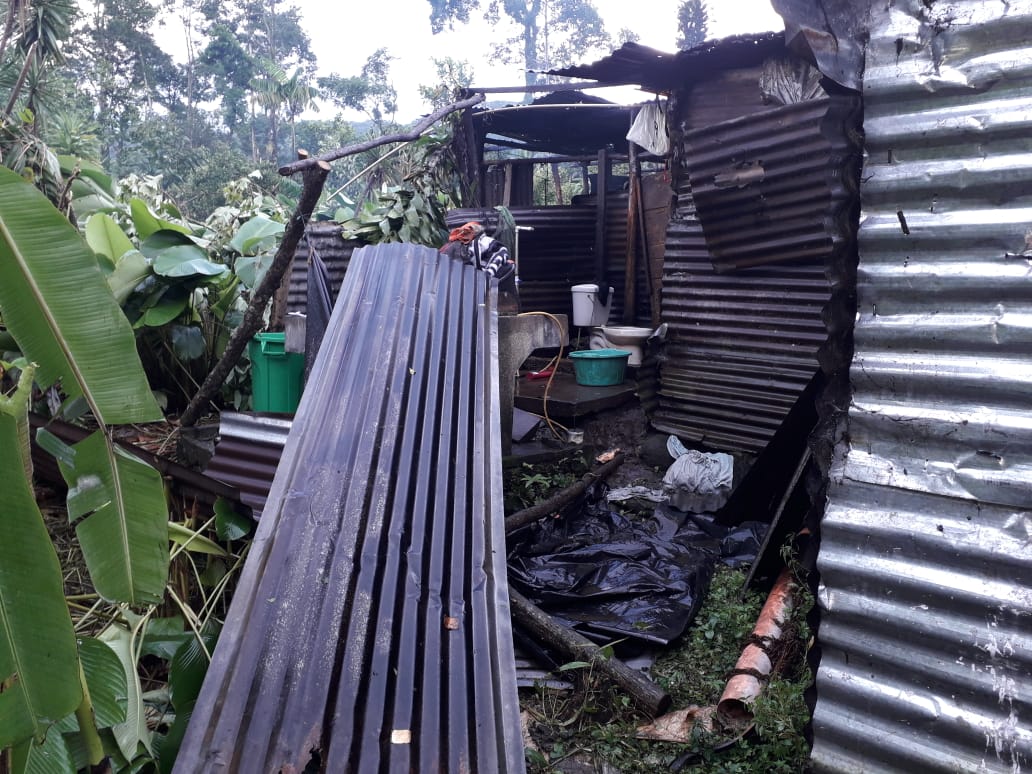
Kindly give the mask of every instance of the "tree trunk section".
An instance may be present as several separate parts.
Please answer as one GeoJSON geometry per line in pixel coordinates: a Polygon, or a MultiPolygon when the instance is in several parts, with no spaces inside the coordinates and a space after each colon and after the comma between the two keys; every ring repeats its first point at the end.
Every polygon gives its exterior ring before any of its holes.
{"type": "Polygon", "coordinates": [[[261,282],[255,289],[241,324],[235,329],[223,354],[181,416],[180,426],[193,426],[201,416],[204,406],[216,395],[240,357],[251,338],[261,327],[266,306],[280,284],[287,269],[292,265],[297,246],[320,196],[330,168],[329,163],[322,162],[304,172],[302,192],[296,209],[288,222],[274,260],[261,282]]]}
{"type": "Polygon", "coordinates": [[[615,657],[605,657],[600,647],[572,629],[561,624],[519,593],[510,587],[509,594],[514,623],[536,639],[556,648],[574,660],[587,662],[623,689],[645,710],[652,716],[660,715],[668,709],[672,698],[656,684],[639,671],[632,669],[615,657]]]}

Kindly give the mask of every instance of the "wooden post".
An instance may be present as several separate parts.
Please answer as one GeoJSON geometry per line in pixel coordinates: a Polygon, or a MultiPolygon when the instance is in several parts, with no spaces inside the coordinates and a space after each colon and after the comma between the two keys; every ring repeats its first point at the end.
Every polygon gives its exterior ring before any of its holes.
{"type": "Polygon", "coordinates": [[[641,195],[640,184],[640,172],[637,161],[637,147],[634,142],[629,142],[629,187],[627,216],[625,277],[623,322],[627,325],[634,325],[636,320],[636,287],[637,265],[638,218],[638,201],[641,195]]]}
{"type": "Polygon", "coordinates": [[[595,279],[598,286],[598,294],[603,305],[609,303],[609,287],[606,270],[606,227],[607,205],[606,198],[609,174],[609,158],[607,148],[599,150],[597,165],[597,187],[595,249],[595,279]]]}

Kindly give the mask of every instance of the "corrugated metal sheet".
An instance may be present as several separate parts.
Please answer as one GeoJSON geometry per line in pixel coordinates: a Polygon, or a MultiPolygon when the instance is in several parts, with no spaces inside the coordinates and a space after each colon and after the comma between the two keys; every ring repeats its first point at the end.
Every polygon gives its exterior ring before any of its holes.
{"type": "Polygon", "coordinates": [[[593,63],[552,70],[547,74],[589,79],[602,83],[639,85],[651,90],[662,92],[684,88],[688,83],[707,78],[720,71],[750,66],[760,63],[766,58],[784,51],[784,33],[770,32],[751,35],[734,36],[714,41],[707,41],[694,48],[670,54],[629,41],[606,57],[593,63]]]}
{"type": "MultiPolygon", "coordinates": [[[[518,226],[530,226],[534,231],[521,231],[519,238],[519,290],[522,309],[572,315],[571,286],[594,281],[594,255],[596,208],[593,197],[585,197],[579,204],[547,207],[509,207],[518,226]]],[[[607,195],[606,226],[606,269],[610,284],[614,289],[610,320],[618,324],[622,319],[626,281],[627,221],[628,197],[627,193],[615,192],[607,195]]],[[[497,224],[497,213],[492,209],[457,209],[448,212],[446,219],[449,229],[471,220],[481,222],[491,233],[497,224]]],[[[640,324],[648,325],[650,320],[649,301],[643,259],[639,258],[637,287],[636,318],[640,324]]]]}
{"type": "MultiPolygon", "coordinates": [[[[198,503],[213,507],[219,497],[233,502],[242,501],[241,494],[237,488],[213,477],[205,475],[178,463],[161,454],[155,453],[127,440],[115,438],[115,442],[127,452],[155,468],[169,481],[172,493],[183,499],[188,505],[198,503]]],[[[90,435],[92,431],[56,418],[47,418],[31,412],[29,416],[31,431],[31,451],[34,475],[52,485],[63,489],[66,485],[55,457],[37,445],[35,434],[40,428],[44,428],[65,442],[71,444],[78,443],[90,435]]],[[[171,427],[167,427],[167,433],[171,434],[171,427]]]]}
{"type": "Polygon", "coordinates": [[[356,251],[292,428],[232,606],[177,762],[176,771],[300,772],[313,760],[318,770],[336,772],[520,772],[524,768],[506,583],[497,382],[497,314],[482,274],[420,246],[384,245],[356,251]]]}
{"type": "MultiPolygon", "coordinates": [[[[517,225],[529,227],[534,230],[519,232],[519,290],[522,309],[544,311],[556,314],[572,314],[572,297],[570,291],[571,285],[593,281],[594,271],[595,210],[593,206],[566,206],[509,208],[517,225]]],[[[449,229],[475,219],[491,233],[497,225],[497,212],[492,209],[456,209],[448,212],[446,219],[449,229]]]]}
{"type": "Polygon", "coordinates": [[[229,412],[223,412],[220,416],[219,435],[215,451],[206,469],[206,474],[237,489],[242,502],[251,507],[256,517],[262,512],[292,424],[288,418],[229,412]]]}
{"type": "Polygon", "coordinates": [[[822,261],[830,252],[833,235],[823,222],[831,199],[830,183],[834,178],[830,171],[831,141],[818,131],[830,104],[828,99],[814,99],[721,123],[685,134],[685,160],[691,179],[693,198],[715,266],[723,271],[782,262],[822,261]]]}
{"type": "MultiPolygon", "coordinates": [[[[857,102],[848,96],[777,109],[720,124],[699,134],[717,138],[722,127],[729,127],[724,159],[765,158],[765,143],[779,153],[788,141],[795,144],[796,175],[807,175],[817,157],[824,172],[812,181],[820,196],[799,195],[803,207],[788,206],[808,234],[821,229],[821,251],[804,250],[796,260],[719,274],[696,212],[688,175],[680,175],[677,211],[668,231],[661,317],[670,327],[665,357],[660,374],[659,409],[651,419],[656,428],[702,445],[728,451],[757,452],[764,448],[818,368],[818,353],[827,352],[825,370],[834,373],[838,361],[849,355],[828,349],[829,330],[826,320],[842,328],[839,307],[851,302],[851,295],[840,292],[849,256],[842,254],[851,226],[841,217],[856,195],[847,182],[854,167],[857,102]]],[[[735,221],[734,208],[742,203],[734,197],[716,209],[726,223],[735,221]]],[[[791,158],[779,160],[779,177],[791,178],[791,158]]],[[[721,239],[730,232],[718,229],[721,239]]]]}
{"type": "Polygon", "coordinates": [[[817,678],[813,763],[821,771],[1022,772],[1032,769],[1032,425],[1029,409],[1032,378],[1032,261],[1026,253],[1032,218],[1032,72],[1027,55],[1032,3],[928,2],[909,0],[875,8],[865,79],[867,161],[863,174],[858,303],[848,440],[844,461],[834,469],[819,553],[822,659],[817,678]]]}
{"type": "Polygon", "coordinates": [[[291,270],[288,298],[288,311],[305,312],[307,308],[307,277],[310,248],[314,248],[325,263],[330,277],[330,285],[331,293],[336,294],[341,286],[352,252],[362,244],[354,240],[346,240],[342,237],[340,224],[332,222],[314,222],[309,224],[297,248],[291,270]]]}

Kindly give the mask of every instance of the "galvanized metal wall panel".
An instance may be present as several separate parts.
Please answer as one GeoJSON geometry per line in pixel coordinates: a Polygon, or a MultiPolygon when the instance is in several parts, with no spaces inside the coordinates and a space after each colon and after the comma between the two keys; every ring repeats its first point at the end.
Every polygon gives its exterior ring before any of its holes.
{"type": "Polygon", "coordinates": [[[251,508],[256,517],[261,515],[293,421],[288,418],[239,413],[226,411],[220,414],[219,434],[214,453],[205,471],[208,476],[236,488],[239,492],[239,499],[251,508]]]}
{"type": "MultiPolygon", "coordinates": [[[[594,254],[596,209],[594,197],[584,197],[578,204],[543,207],[509,207],[517,225],[531,227],[534,231],[521,231],[519,238],[519,288],[522,309],[572,315],[572,296],[570,290],[573,285],[595,282],[594,254]]],[[[626,263],[628,194],[620,192],[607,194],[606,241],[606,270],[610,285],[615,289],[609,320],[614,324],[622,324],[626,263]]],[[[491,234],[497,224],[497,212],[492,209],[457,209],[449,211],[446,220],[450,229],[474,219],[483,224],[491,234]]],[[[639,257],[636,286],[636,324],[650,325],[649,297],[643,259],[639,257]]]]}
{"type": "Polygon", "coordinates": [[[813,763],[821,771],[1022,772],[1032,769],[1032,381],[1032,261],[1026,252],[1032,219],[1032,69],[1027,55],[1032,3],[959,0],[947,4],[909,0],[875,8],[864,84],[867,157],[863,175],[858,302],[848,441],[832,477],[818,563],[822,579],[821,663],[817,677],[813,763]]]}
{"type": "MultiPolygon", "coordinates": [[[[534,229],[519,232],[519,290],[522,310],[545,311],[555,314],[572,314],[571,286],[594,281],[595,207],[566,205],[546,207],[509,207],[517,225],[534,229]]],[[[490,234],[497,225],[497,212],[492,209],[456,209],[448,212],[446,220],[450,229],[472,220],[481,222],[490,234]]]]}
{"type": "Polygon", "coordinates": [[[253,772],[303,771],[311,759],[328,772],[518,771],[524,770],[505,570],[497,362],[497,314],[483,274],[421,246],[387,245],[356,250],[288,439],[245,569],[177,762],[176,771],[253,772]]]}

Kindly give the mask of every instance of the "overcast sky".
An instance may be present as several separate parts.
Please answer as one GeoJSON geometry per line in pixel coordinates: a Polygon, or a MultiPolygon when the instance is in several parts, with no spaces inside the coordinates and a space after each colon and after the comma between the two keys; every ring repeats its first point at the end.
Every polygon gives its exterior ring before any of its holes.
{"type": "MultiPolygon", "coordinates": [[[[383,46],[395,57],[390,70],[399,96],[398,120],[409,121],[428,109],[417,93],[419,84],[432,85],[436,74],[430,58],[450,56],[459,60],[468,60],[474,68],[474,86],[514,86],[524,83],[524,74],[518,67],[493,64],[488,59],[492,48],[491,29],[482,21],[475,20],[452,31],[432,36],[429,21],[430,6],[428,0],[293,0],[302,12],[303,24],[310,37],[321,74],[357,75],[369,55],[383,46]]],[[[671,52],[675,51],[677,0],[593,0],[613,37],[624,27],[638,34],[640,44],[671,52]]],[[[768,0],[709,0],[709,38],[720,38],[736,34],[783,29],[780,17],[773,11],[768,0]]],[[[626,89],[616,94],[602,93],[606,98],[624,102],[638,101],[639,93],[626,89]]],[[[175,22],[170,22],[160,37],[174,50],[175,22]]],[[[589,53],[584,61],[594,61],[599,55],[589,53]]],[[[520,101],[522,95],[507,95],[514,101],[520,101]]]]}

